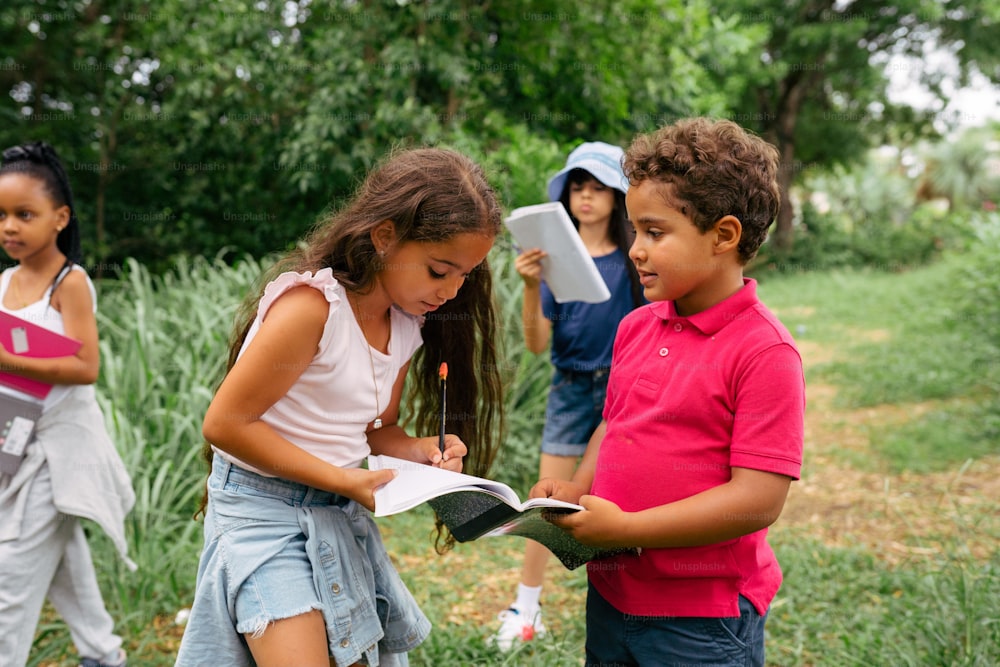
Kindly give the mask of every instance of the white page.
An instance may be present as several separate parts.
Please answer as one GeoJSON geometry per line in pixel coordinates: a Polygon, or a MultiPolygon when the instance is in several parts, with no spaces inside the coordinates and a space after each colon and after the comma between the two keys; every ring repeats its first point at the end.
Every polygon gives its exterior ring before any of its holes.
{"type": "Polygon", "coordinates": [[[521,249],[540,248],[549,255],[542,262],[543,279],[551,290],[556,301],[560,303],[575,301],[598,303],[608,300],[611,295],[564,207],[559,201],[516,208],[504,222],[521,249]]]}
{"type": "Polygon", "coordinates": [[[395,469],[398,473],[395,478],[375,491],[376,517],[386,516],[410,509],[430,499],[451,491],[468,490],[484,491],[503,500],[514,507],[520,508],[521,504],[516,494],[505,484],[385,455],[373,455],[368,457],[368,470],[395,469]]]}
{"type": "Polygon", "coordinates": [[[513,489],[503,483],[400,459],[386,455],[369,455],[368,460],[368,470],[393,469],[398,473],[395,478],[375,491],[376,517],[387,516],[408,510],[436,497],[452,492],[467,490],[481,492],[497,498],[519,511],[536,506],[545,507],[561,507],[580,510],[581,506],[550,498],[530,499],[522,503],[513,489]]]}

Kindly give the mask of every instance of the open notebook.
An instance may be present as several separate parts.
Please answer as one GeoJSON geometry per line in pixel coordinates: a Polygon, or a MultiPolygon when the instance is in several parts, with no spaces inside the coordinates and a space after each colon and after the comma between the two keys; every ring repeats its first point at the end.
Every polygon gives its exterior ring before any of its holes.
{"type": "Polygon", "coordinates": [[[520,248],[525,249],[538,247],[549,255],[542,261],[542,276],[558,303],[577,301],[592,303],[607,301],[611,295],[592,258],[587,251],[567,212],[560,201],[515,208],[504,222],[520,248]]]}
{"type": "Polygon", "coordinates": [[[550,498],[534,498],[522,502],[509,486],[500,482],[415,463],[384,455],[368,456],[369,470],[394,469],[398,473],[395,478],[375,491],[376,517],[387,516],[408,510],[426,502],[432,507],[458,542],[465,542],[484,537],[512,535],[533,539],[544,545],[570,570],[589,561],[628,551],[603,549],[582,544],[569,534],[545,519],[545,513],[568,513],[583,510],[581,506],[550,498]]]}

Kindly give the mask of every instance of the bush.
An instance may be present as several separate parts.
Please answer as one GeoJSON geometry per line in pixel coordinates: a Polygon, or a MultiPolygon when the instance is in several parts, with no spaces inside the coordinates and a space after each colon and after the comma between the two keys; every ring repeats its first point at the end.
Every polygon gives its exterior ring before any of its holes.
{"type": "Polygon", "coordinates": [[[929,205],[918,206],[903,223],[886,220],[867,220],[859,224],[846,224],[842,216],[819,212],[811,202],[803,204],[800,224],[796,227],[793,247],[789,252],[779,255],[771,244],[765,243],[752,266],[753,271],[767,270],[788,273],[845,268],[870,268],[875,270],[897,272],[926,265],[937,259],[946,248],[958,248],[967,245],[970,234],[970,215],[966,213],[944,213],[929,205]]]}

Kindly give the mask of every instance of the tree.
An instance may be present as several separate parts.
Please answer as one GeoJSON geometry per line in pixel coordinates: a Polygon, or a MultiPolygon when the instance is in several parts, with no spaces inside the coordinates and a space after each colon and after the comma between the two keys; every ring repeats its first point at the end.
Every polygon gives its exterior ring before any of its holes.
{"type": "MultiPolygon", "coordinates": [[[[178,252],[213,254],[224,248],[257,254],[276,249],[300,236],[324,207],[348,195],[358,177],[391,147],[402,144],[454,144],[497,168],[498,181],[517,193],[532,191],[517,180],[538,178],[554,165],[539,165],[525,174],[522,147],[532,156],[560,157],[576,141],[598,138],[626,144],[634,131],[652,129],[668,115],[719,112],[726,107],[694,60],[709,49],[706,37],[716,29],[706,4],[666,0],[585,3],[570,10],[552,0],[484,4],[463,0],[366,0],[328,3],[167,0],[152,4],[142,0],[12,0],[0,7],[0,37],[10,52],[1,62],[0,136],[5,145],[30,139],[51,140],[69,163],[84,226],[85,250],[96,266],[117,265],[130,255],[163,266],[178,252]]],[[[750,42],[733,39],[731,48],[717,49],[718,62],[731,63],[750,42]]]]}
{"type": "MultiPolygon", "coordinates": [[[[1000,58],[987,35],[996,34],[1000,9],[990,1],[944,2],[937,0],[856,0],[850,3],[831,0],[765,1],[728,0],[718,4],[721,15],[737,17],[741,24],[760,29],[759,58],[748,59],[745,71],[732,86],[738,92],[736,112],[753,121],[752,126],[779,148],[783,166],[780,176],[783,199],[773,238],[777,250],[786,252],[792,244],[793,211],[790,198],[791,186],[804,165],[849,162],[864,154],[864,148],[886,135],[889,125],[903,120],[913,137],[928,133],[928,117],[892,106],[886,97],[887,79],[884,68],[890,54],[919,57],[929,48],[953,49],[964,73],[979,70],[998,83],[1000,58]]],[[[940,90],[935,81],[929,79],[932,89],[940,90]]],[[[731,72],[720,72],[720,77],[730,76],[731,72]]]]}

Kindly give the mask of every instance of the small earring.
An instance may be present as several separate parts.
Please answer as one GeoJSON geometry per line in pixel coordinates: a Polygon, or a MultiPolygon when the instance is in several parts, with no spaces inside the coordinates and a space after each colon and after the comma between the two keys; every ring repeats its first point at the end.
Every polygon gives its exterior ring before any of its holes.
{"type": "Polygon", "coordinates": [[[385,250],[379,250],[378,253],[380,258],[384,258],[385,256],[385,250]]]}

